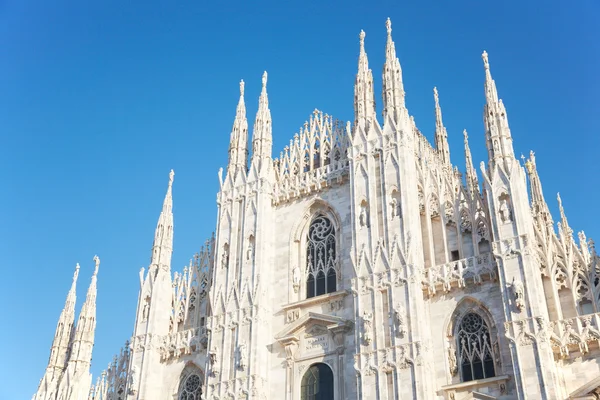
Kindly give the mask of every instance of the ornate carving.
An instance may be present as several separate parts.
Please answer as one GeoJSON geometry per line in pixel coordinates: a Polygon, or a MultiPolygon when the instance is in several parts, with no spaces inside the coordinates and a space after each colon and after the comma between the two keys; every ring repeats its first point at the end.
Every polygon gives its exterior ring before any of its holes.
{"type": "Polygon", "coordinates": [[[367,346],[371,344],[372,338],[372,313],[369,313],[365,311],[363,314],[363,340],[364,342],[367,346]]]}
{"type": "Polygon", "coordinates": [[[295,266],[292,271],[292,281],[293,289],[295,293],[298,293],[300,286],[301,280],[301,276],[300,269],[296,266],[295,266]]]}
{"type": "Polygon", "coordinates": [[[511,286],[511,287],[513,295],[514,301],[515,306],[520,313],[524,307],[524,287],[522,282],[516,280],[514,276],[513,278],[511,286]]]}
{"type": "Polygon", "coordinates": [[[400,337],[404,337],[407,332],[407,320],[406,313],[404,309],[401,305],[397,305],[393,312],[393,320],[394,322],[396,335],[400,337]]]}
{"type": "Polygon", "coordinates": [[[458,372],[457,360],[456,355],[456,349],[452,346],[451,345],[448,349],[449,370],[451,375],[452,376],[456,376],[458,372]]]}

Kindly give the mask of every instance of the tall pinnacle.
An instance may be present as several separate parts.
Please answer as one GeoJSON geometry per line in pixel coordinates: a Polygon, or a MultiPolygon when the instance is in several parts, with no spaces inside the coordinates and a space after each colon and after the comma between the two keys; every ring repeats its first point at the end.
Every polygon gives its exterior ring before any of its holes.
{"type": "Polygon", "coordinates": [[[531,201],[533,216],[536,220],[540,222],[540,227],[546,227],[549,229],[553,229],[553,220],[547,204],[544,198],[541,182],[537,169],[534,151],[530,151],[530,158],[526,161],[525,166],[529,176],[531,201]]]}
{"type": "Polygon", "coordinates": [[[367,55],[365,51],[364,41],[366,34],[362,29],[359,36],[360,42],[358,69],[355,82],[355,100],[354,104],[355,112],[355,125],[358,125],[359,122],[371,119],[375,119],[375,106],[373,82],[372,72],[369,68],[367,55]]]}
{"type": "Polygon", "coordinates": [[[447,138],[447,132],[445,126],[443,125],[441,108],[439,102],[439,97],[438,92],[436,87],[434,87],[433,92],[434,92],[435,108],[436,123],[435,136],[435,141],[436,147],[443,161],[448,164],[450,163],[450,152],[448,143],[447,138]]]}
{"type": "Polygon", "coordinates": [[[96,323],[96,309],[97,287],[97,278],[100,262],[99,256],[94,256],[95,268],[87,293],[85,301],[80,312],[74,336],[72,347],[72,352],[69,361],[69,365],[73,365],[74,370],[79,370],[81,367],[89,371],[89,366],[91,362],[92,353],[96,323]]]}
{"type": "Polygon", "coordinates": [[[267,72],[265,71],[262,77],[262,89],[259,100],[259,104],[254,126],[252,146],[253,146],[252,159],[252,163],[257,163],[261,160],[266,159],[271,159],[272,155],[272,123],[267,92],[267,72]]]}
{"type": "Polygon", "coordinates": [[[169,176],[169,180],[167,192],[163,203],[163,207],[158,220],[154,241],[152,249],[151,264],[150,270],[153,271],[160,267],[166,270],[170,270],[171,259],[173,243],[173,216],[172,209],[173,205],[172,194],[172,188],[174,177],[174,171],[171,169],[169,176]]]}
{"type": "Polygon", "coordinates": [[[488,149],[489,164],[490,170],[499,163],[507,170],[515,160],[512,142],[512,138],[509,127],[505,108],[502,101],[498,97],[496,86],[491,74],[487,51],[483,51],[482,58],[484,63],[485,75],[485,84],[484,84],[486,100],[486,104],[484,108],[484,122],[486,134],[486,145],[488,149]]]}
{"type": "Polygon", "coordinates": [[[243,170],[245,172],[247,168],[248,150],[248,124],[246,116],[246,109],[244,99],[244,81],[240,80],[240,96],[236,111],[236,115],[231,133],[229,152],[229,159],[228,172],[234,173],[239,170],[243,170]]]}
{"type": "Polygon", "coordinates": [[[565,235],[565,239],[570,242],[574,241],[573,240],[573,231],[570,227],[564,210],[561,198],[559,193],[557,193],[557,199],[558,201],[561,218],[561,223],[563,234],[565,235]]]}
{"type": "Polygon", "coordinates": [[[473,164],[471,153],[468,141],[468,135],[466,129],[463,132],[464,138],[464,142],[466,165],[466,179],[467,187],[472,198],[479,192],[479,188],[477,174],[473,164]]]}
{"type": "Polygon", "coordinates": [[[384,124],[387,117],[391,118],[396,124],[399,120],[401,115],[405,114],[405,95],[402,77],[402,71],[399,60],[396,54],[395,45],[392,38],[392,27],[390,17],[386,22],[387,34],[386,53],[386,57],[383,70],[383,101],[384,111],[383,109],[384,124]]]}

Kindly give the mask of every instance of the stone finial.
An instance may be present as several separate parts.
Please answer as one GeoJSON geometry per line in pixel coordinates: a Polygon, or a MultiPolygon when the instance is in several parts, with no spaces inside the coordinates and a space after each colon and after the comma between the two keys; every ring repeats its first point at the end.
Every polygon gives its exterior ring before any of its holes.
{"type": "Polygon", "coordinates": [[[434,87],[433,89],[434,97],[436,105],[436,107],[439,107],[439,95],[437,89],[437,87],[434,87]]]}
{"type": "Polygon", "coordinates": [[[172,168],[169,174],[169,186],[172,186],[174,178],[174,171],[172,168]]]}
{"type": "Polygon", "coordinates": [[[267,82],[267,73],[265,70],[262,77],[262,85],[263,89],[266,88],[267,82]]]}
{"type": "Polygon", "coordinates": [[[489,66],[488,53],[484,50],[482,54],[482,58],[484,63],[484,67],[485,69],[489,69],[489,66]]]}
{"type": "Polygon", "coordinates": [[[243,97],[244,95],[244,93],[245,83],[243,79],[240,82],[240,96],[243,97]]]}
{"type": "Polygon", "coordinates": [[[468,134],[466,129],[464,129],[463,132],[464,140],[466,144],[468,141],[468,134]]]}
{"type": "Polygon", "coordinates": [[[386,27],[388,35],[391,35],[392,30],[392,26],[390,18],[388,17],[386,21],[386,27]]]}
{"type": "Polygon", "coordinates": [[[361,30],[360,35],[359,33],[360,45],[360,51],[363,52],[364,52],[364,40],[366,36],[366,32],[365,34],[364,30],[361,30]]]}

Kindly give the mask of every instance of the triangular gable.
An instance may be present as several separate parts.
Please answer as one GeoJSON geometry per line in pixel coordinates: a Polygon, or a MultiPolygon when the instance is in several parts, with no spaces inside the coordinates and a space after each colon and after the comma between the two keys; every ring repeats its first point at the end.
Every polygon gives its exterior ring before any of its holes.
{"type": "Polygon", "coordinates": [[[351,321],[340,317],[334,316],[311,312],[308,313],[291,324],[278,333],[275,337],[276,339],[281,340],[291,336],[294,336],[305,327],[310,324],[317,323],[321,325],[325,325],[329,330],[337,328],[349,328],[353,325],[351,321]]]}

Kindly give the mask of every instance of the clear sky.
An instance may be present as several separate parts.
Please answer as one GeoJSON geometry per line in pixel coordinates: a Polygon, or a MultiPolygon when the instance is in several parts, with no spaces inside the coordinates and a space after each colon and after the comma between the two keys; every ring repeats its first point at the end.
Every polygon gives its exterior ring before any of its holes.
{"type": "Polygon", "coordinates": [[[174,196],[175,234],[173,269],[179,271],[216,227],[217,169],[226,166],[229,137],[239,93],[238,80],[245,79],[249,121],[252,126],[257,107],[263,69],[269,72],[268,90],[274,130],[274,154],[278,154],[316,107],[342,120],[353,120],[353,84],[357,66],[359,30],[366,30],[366,48],[374,75],[379,116],[381,111],[381,75],[386,37],[385,20],[391,16],[396,47],[403,69],[408,108],[423,133],[433,141],[434,116],[432,87],[437,86],[450,142],[452,161],[464,171],[462,129],[468,129],[475,163],[486,160],[482,119],[484,71],[480,53],[487,49],[494,78],[507,109],[517,155],[534,149],[547,201],[557,219],[556,192],[560,191],[572,227],[600,240],[598,155],[600,40],[597,27],[600,4],[597,0],[402,2],[330,1],[215,2],[193,1],[0,1],[0,175],[5,194],[0,196],[2,273],[0,284],[0,400],[30,399],[45,369],[56,324],[77,262],[81,263],[77,311],[82,305],[93,268],[93,255],[101,257],[98,287],[96,343],[92,371],[96,377],[132,332],[139,286],[138,269],[148,266],[152,240],[171,168],[175,169],[174,196]]]}

